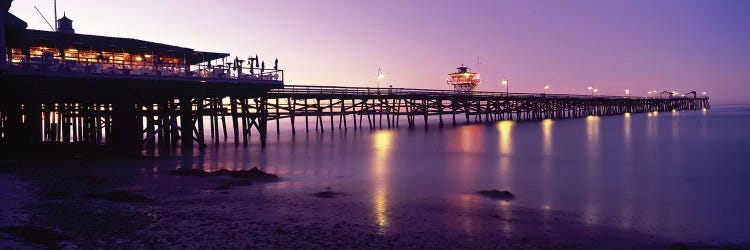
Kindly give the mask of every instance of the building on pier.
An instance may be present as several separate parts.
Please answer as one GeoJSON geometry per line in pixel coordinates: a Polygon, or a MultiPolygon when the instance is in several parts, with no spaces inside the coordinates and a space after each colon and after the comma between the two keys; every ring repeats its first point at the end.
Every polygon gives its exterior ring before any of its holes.
{"type": "Polygon", "coordinates": [[[47,31],[26,29],[23,22],[21,31],[10,34],[6,40],[6,66],[8,74],[37,75],[85,75],[95,77],[117,78],[172,79],[179,80],[188,78],[199,81],[238,82],[253,82],[258,81],[283,82],[283,70],[259,68],[248,61],[236,59],[228,60],[229,54],[225,53],[201,51],[184,47],[128,38],[100,36],[75,33],[71,20],[65,15],[57,21],[59,27],[58,31],[47,31]]]}
{"type": "Polygon", "coordinates": [[[231,97],[235,108],[231,115],[241,120],[242,130],[235,123],[235,131],[247,137],[255,129],[260,137],[261,145],[265,145],[266,106],[258,103],[265,103],[269,90],[284,88],[284,75],[277,62],[269,68],[256,56],[241,60],[236,57],[230,60],[228,53],[202,51],[180,46],[129,38],[81,34],[74,29],[73,20],[65,16],[56,21],[58,28],[54,31],[28,29],[26,22],[8,13],[12,0],[0,0],[0,84],[0,149],[33,148],[48,144],[70,144],[109,145],[129,149],[138,149],[142,146],[160,145],[166,147],[180,146],[190,150],[195,144],[204,145],[204,117],[210,117],[211,137],[218,134],[218,117],[228,111],[220,106],[225,97],[231,97]]]}
{"type": "Polygon", "coordinates": [[[452,85],[456,92],[470,92],[475,91],[480,83],[480,74],[476,72],[470,72],[468,67],[462,65],[456,69],[459,71],[448,75],[447,84],[452,85]]]}

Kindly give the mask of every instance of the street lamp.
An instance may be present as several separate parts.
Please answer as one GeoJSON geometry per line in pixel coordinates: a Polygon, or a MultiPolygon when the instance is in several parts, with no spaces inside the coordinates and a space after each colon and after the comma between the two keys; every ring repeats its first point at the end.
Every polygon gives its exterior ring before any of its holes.
{"type": "Polygon", "coordinates": [[[544,94],[546,94],[546,92],[550,87],[550,85],[549,84],[545,84],[543,88],[544,90],[544,94]]]}
{"type": "Polygon", "coordinates": [[[591,91],[591,96],[593,97],[595,92],[598,92],[598,89],[593,87],[594,86],[590,86],[586,88],[590,91],[591,91]]]}
{"type": "Polygon", "coordinates": [[[626,88],[625,93],[627,96],[630,96],[630,91],[631,90],[627,89],[626,88]]]}
{"type": "Polygon", "coordinates": [[[506,79],[508,78],[504,79],[501,82],[502,85],[506,86],[506,96],[509,96],[509,81],[506,79]]]}
{"type": "Polygon", "coordinates": [[[380,86],[380,85],[384,78],[384,75],[381,69],[379,67],[377,78],[377,87],[379,90],[380,86]]]}

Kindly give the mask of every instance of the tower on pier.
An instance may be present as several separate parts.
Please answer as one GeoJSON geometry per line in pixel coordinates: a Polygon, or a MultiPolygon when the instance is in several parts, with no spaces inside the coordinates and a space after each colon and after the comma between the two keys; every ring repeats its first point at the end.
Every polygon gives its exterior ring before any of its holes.
{"type": "Polygon", "coordinates": [[[456,69],[459,71],[448,75],[447,84],[453,85],[456,92],[470,92],[475,91],[480,83],[480,74],[476,72],[470,72],[468,67],[462,65],[456,69]]]}

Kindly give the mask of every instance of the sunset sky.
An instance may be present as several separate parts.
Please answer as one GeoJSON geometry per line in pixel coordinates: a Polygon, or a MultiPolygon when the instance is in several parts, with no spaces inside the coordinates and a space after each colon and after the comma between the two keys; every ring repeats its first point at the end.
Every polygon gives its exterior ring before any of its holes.
{"type": "MultiPolygon", "coordinates": [[[[485,91],[504,91],[499,82],[504,77],[510,78],[510,92],[541,92],[545,82],[550,83],[552,93],[586,93],[586,86],[595,85],[601,94],[622,95],[627,88],[635,95],[645,95],[648,90],[707,91],[715,103],[750,103],[750,10],[750,0],[730,0],[568,1],[560,0],[538,1],[445,1],[441,0],[383,1],[309,1],[305,0],[245,1],[134,0],[126,1],[110,1],[58,0],[60,18],[65,11],[78,33],[136,38],[208,51],[227,52],[242,58],[256,54],[270,63],[277,57],[285,73],[287,84],[374,86],[378,67],[386,73],[386,85],[397,87],[448,89],[445,76],[463,63],[476,71],[478,56],[483,82],[479,89],[485,91]]],[[[32,29],[50,30],[34,9],[35,4],[51,22],[53,15],[52,0],[15,0],[10,12],[27,21],[32,29]]]]}

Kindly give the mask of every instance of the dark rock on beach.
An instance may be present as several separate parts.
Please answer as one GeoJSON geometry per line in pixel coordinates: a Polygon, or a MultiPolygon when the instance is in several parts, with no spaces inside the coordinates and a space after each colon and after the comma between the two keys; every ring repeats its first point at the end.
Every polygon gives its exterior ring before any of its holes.
{"type": "Polygon", "coordinates": [[[741,250],[750,249],[750,243],[740,245],[736,244],[715,245],[706,243],[672,243],[670,246],[671,249],[679,250],[708,249],[712,249],[735,250],[741,250]]]}
{"type": "Polygon", "coordinates": [[[237,178],[245,178],[263,180],[274,180],[278,179],[278,176],[274,174],[270,174],[262,171],[255,167],[249,170],[230,171],[230,172],[229,176],[237,178]]]}
{"type": "Polygon", "coordinates": [[[46,228],[36,226],[28,225],[22,226],[13,226],[2,228],[0,228],[0,231],[22,239],[25,241],[30,243],[43,245],[52,248],[56,247],[58,242],[72,239],[71,237],[46,228]]]}
{"type": "Polygon", "coordinates": [[[207,172],[207,175],[214,176],[227,176],[231,174],[232,172],[232,171],[225,169],[221,169],[213,172],[207,172]]]}
{"type": "Polygon", "coordinates": [[[349,195],[351,194],[338,192],[331,191],[331,189],[329,186],[326,191],[315,193],[312,195],[320,198],[334,198],[337,196],[349,195]]]}
{"type": "Polygon", "coordinates": [[[0,161],[0,172],[9,172],[17,167],[21,166],[22,165],[18,162],[16,161],[8,161],[2,160],[4,161],[0,161]]]}
{"type": "Polygon", "coordinates": [[[245,186],[252,185],[252,181],[245,179],[235,180],[225,179],[227,180],[222,180],[221,184],[220,184],[215,188],[218,190],[226,190],[232,188],[230,187],[239,186],[245,186]]]}
{"type": "Polygon", "coordinates": [[[499,191],[497,190],[481,190],[476,193],[480,195],[489,198],[503,200],[510,200],[514,199],[514,195],[510,192],[506,190],[499,191]]]}
{"type": "Polygon", "coordinates": [[[334,198],[335,196],[340,195],[340,193],[329,191],[322,191],[324,192],[320,192],[313,194],[313,195],[320,198],[334,198]]]}
{"type": "Polygon", "coordinates": [[[178,169],[170,171],[170,174],[180,176],[208,176],[208,172],[205,171],[200,169],[192,169],[178,168],[178,169]]]}
{"type": "Polygon", "coordinates": [[[152,200],[144,196],[130,191],[124,190],[113,190],[106,192],[100,192],[92,193],[88,195],[89,198],[106,200],[118,202],[141,203],[152,203],[152,200]]]}
{"type": "Polygon", "coordinates": [[[253,169],[247,170],[239,170],[233,171],[222,169],[212,172],[207,172],[203,170],[197,169],[189,169],[179,168],[175,170],[170,171],[171,174],[181,176],[199,176],[203,177],[210,176],[230,176],[236,178],[240,178],[262,180],[274,180],[279,179],[277,175],[264,172],[260,170],[256,167],[251,168],[253,169]]]}

